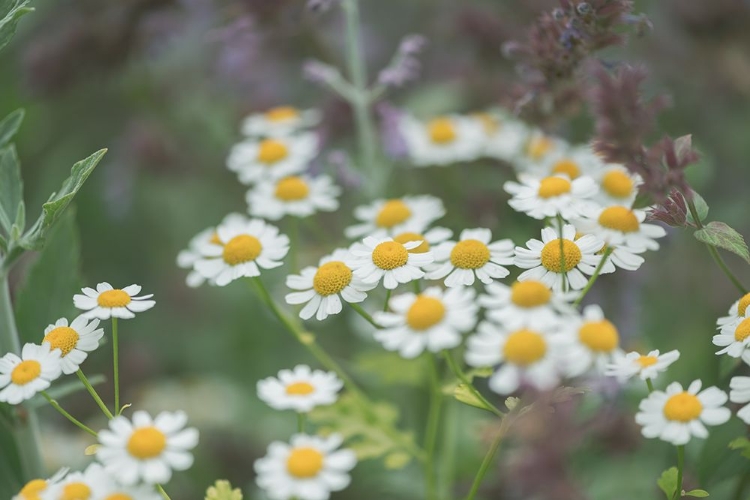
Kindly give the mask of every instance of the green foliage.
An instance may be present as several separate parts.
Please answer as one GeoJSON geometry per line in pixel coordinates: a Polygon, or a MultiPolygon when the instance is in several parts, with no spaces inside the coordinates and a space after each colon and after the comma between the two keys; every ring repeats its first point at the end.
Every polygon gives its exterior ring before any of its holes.
{"type": "Polygon", "coordinates": [[[746,437],[742,436],[735,439],[728,444],[729,448],[733,450],[739,450],[742,456],[750,460],[750,440],[746,437]]]}
{"type": "Polygon", "coordinates": [[[22,122],[25,114],[24,109],[18,109],[10,114],[0,121],[0,148],[5,147],[16,133],[22,122]]]}
{"type": "Polygon", "coordinates": [[[403,385],[417,387],[422,387],[426,382],[427,366],[423,357],[411,360],[406,359],[400,356],[396,353],[385,351],[372,351],[358,354],[356,358],[356,365],[362,372],[371,374],[377,376],[380,382],[387,385],[403,385]]]}
{"type": "MultiPolygon", "coordinates": [[[[694,191],[692,191],[693,200],[700,222],[704,221],[708,215],[709,209],[708,205],[701,195],[694,191]]],[[[694,219],[690,211],[688,211],[687,216],[687,221],[690,223],[695,225],[694,219]]]]}
{"type": "Polygon", "coordinates": [[[704,498],[709,496],[709,494],[707,491],[700,489],[695,489],[684,493],[683,497],[684,496],[695,497],[700,498],[704,498]]]}
{"type": "Polygon", "coordinates": [[[742,235],[726,224],[718,221],[712,221],[707,224],[701,229],[696,231],[694,234],[697,239],[709,245],[730,251],[743,258],[746,262],[750,263],[750,253],[742,235]]]}
{"type": "Polygon", "coordinates": [[[21,208],[23,193],[23,185],[20,170],[20,163],[14,146],[10,145],[0,150],[0,226],[8,237],[8,241],[13,241],[13,232],[17,233],[24,228],[14,230],[14,226],[17,223],[19,212],[24,212],[21,208]]]}
{"type": "Polygon", "coordinates": [[[223,480],[218,480],[215,484],[207,489],[206,493],[205,500],[242,500],[243,498],[242,492],[238,489],[233,489],[229,481],[223,480]]]}
{"type": "Polygon", "coordinates": [[[672,500],[674,497],[678,487],[677,482],[678,470],[675,466],[669,469],[664,471],[657,481],[657,484],[661,490],[665,493],[667,499],[672,500]]]}
{"type": "Polygon", "coordinates": [[[19,479],[21,476],[21,466],[18,460],[17,447],[11,431],[13,426],[14,417],[12,413],[14,408],[7,404],[0,403],[0,451],[0,490],[0,498],[11,498],[16,494],[20,488],[19,479]]]}
{"type": "Polygon", "coordinates": [[[0,49],[7,45],[15,33],[18,22],[22,16],[34,10],[34,8],[26,7],[30,0],[0,0],[0,49]]]}

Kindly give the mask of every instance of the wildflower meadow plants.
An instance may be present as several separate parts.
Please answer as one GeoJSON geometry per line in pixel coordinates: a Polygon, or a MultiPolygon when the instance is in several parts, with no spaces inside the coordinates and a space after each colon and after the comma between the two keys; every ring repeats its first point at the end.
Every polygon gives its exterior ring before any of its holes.
{"type": "MultiPolygon", "coordinates": [[[[379,491],[378,496],[432,500],[498,498],[488,488],[507,462],[500,449],[512,446],[515,432],[573,399],[587,401],[595,411],[610,411],[617,393],[645,439],[661,441],[676,466],[652,471],[654,493],[660,489],[668,500],[710,496],[705,485],[686,480],[686,470],[700,468],[704,456],[687,449],[731,420],[750,421],[750,294],[718,251],[729,251],[750,264],[750,254],[742,236],[723,222],[708,221],[708,204],[689,185],[683,171],[698,159],[689,136],[646,144],[647,135],[631,128],[652,125],[657,105],[644,99],[638,87],[645,75],[621,62],[610,68],[591,62],[589,96],[596,130],[585,144],[576,144],[535,125],[536,95],[549,97],[549,106],[561,106],[560,81],[597,50],[623,40],[613,31],[633,22],[628,1],[563,2],[553,13],[545,13],[530,32],[530,47],[552,44],[555,51],[527,52],[541,73],[522,101],[535,113],[526,121],[522,110],[452,110],[427,117],[406,110],[391,118],[407,152],[400,164],[382,149],[373,116],[376,103],[419,77],[419,55],[428,45],[421,35],[405,36],[387,67],[369,80],[362,48],[358,0],[310,2],[309,7],[344,14],[348,71],[312,59],[304,65],[303,74],[347,103],[353,112],[357,150],[351,163],[366,187],[351,191],[335,172],[320,173],[327,148],[318,131],[327,118],[319,109],[286,103],[248,115],[237,129],[237,141],[226,153],[226,169],[247,192],[235,202],[236,209],[208,228],[199,227],[176,258],[188,288],[206,287],[210,295],[227,286],[266,312],[273,322],[258,335],[287,335],[307,352],[303,360],[284,355],[285,367],[245,384],[246,396],[296,418],[281,440],[268,435],[264,453],[242,472],[247,497],[277,500],[324,500],[342,497],[371,467],[410,473],[401,491],[379,491]],[[665,245],[668,225],[693,230],[738,296],[725,315],[716,319],[717,335],[706,334],[704,345],[686,345],[676,334],[671,345],[648,345],[648,339],[624,335],[606,300],[592,292],[600,280],[617,286],[665,245]],[[525,223],[523,235],[494,222],[494,217],[452,217],[453,201],[398,185],[397,165],[418,177],[439,169],[460,169],[464,176],[482,160],[497,167],[493,195],[504,199],[503,210],[525,223]],[[332,345],[341,340],[332,333],[345,320],[347,341],[372,357],[415,404],[411,407],[388,399],[394,387],[378,388],[332,345]],[[713,350],[730,366],[719,380],[674,380],[669,371],[694,349],[713,350]],[[321,215],[344,213],[348,224],[320,231],[321,215]],[[555,66],[543,65],[543,57],[561,57],[568,52],[555,66]],[[456,457],[464,440],[473,452],[456,457]],[[457,422],[456,407],[473,416],[457,422]],[[319,239],[307,242],[302,226],[319,239]],[[417,407],[418,398],[427,399],[426,412],[417,407]]],[[[121,398],[120,334],[137,327],[141,315],[159,315],[159,306],[146,285],[99,282],[68,297],[76,316],[43,318],[47,328],[34,333],[36,341],[21,345],[9,288],[8,273],[26,252],[56,250],[73,219],[62,213],[104,154],[103,150],[76,164],[60,190],[49,197],[38,220],[27,228],[19,163],[11,140],[24,116],[19,110],[0,122],[0,415],[12,438],[0,450],[0,479],[13,485],[16,500],[169,500],[169,483],[175,475],[189,475],[201,440],[185,410],[152,413],[121,398]],[[81,470],[44,470],[37,411],[48,404],[86,436],[88,464],[81,470]],[[86,391],[108,423],[95,430],[66,409],[65,396],[86,391]],[[113,380],[83,373],[94,356],[111,358],[113,380]],[[112,386],[112,401],[106,401],[97,388],[106,383],[112,386]]],[[[750,439],[737,434],[721,446],[742,451],[730,458],[737,500],[746,493],[750,439]]],[[[213,485],[194,485],[193,499],[242,500],[242,490],[221,479],[213,485]]],[[[10,37],[28,2],[15,0],[0,9],[0,44],[10,37]]],[[[267,355],[262,352],[241,353],[249,364],[267,355]]],[[[222,331],[211,332],[220,343],[222,331]]]]}

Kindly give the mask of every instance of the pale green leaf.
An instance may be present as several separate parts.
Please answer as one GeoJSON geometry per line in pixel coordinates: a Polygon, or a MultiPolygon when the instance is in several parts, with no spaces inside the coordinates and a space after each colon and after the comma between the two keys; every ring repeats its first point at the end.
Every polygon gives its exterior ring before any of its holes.
{"type": "Polygon", "coordinates": [[[658,486],[665,494],[668,500],[670,500],[673,498],[678,487],[677,482],[678,471],[676,467],[673,467],[663,472],[659,479],[657,481],[658,486]]]}
{"type": "Polygon", "coordinates": [[[22,200],[23,184],[20,172],[20,164],[14,146],[10,145],[0,150],[0,225],[9,235],[13,225],[17,219],[17,213],[22,200]]]}
{"type": "Polygon", "coordinates": [[[709,496],[709,494],[707,491],[700,489],[695,489],[684,493],[684,496],[695,497],[700,498],[704,498],[709,496]]]}
{"type": "MultiPolygon", "coordinates": [[[[709,212],[709,208],[707,204],[700,194],[692,190],[693,201],[699,218],[702,223],[705,220],[709,212]]],[[[695,222],[691,212],[689,210],[687,214],[687,219],[690,223],[695,225],[695,222]]]]}
{"type": "Polygon", "coordinates": [[[229,481],[223,480],[218,480],[215,484],[207,489],[206,493],[205,500],[243,500],[242,492],[238,489],[233,489],[233,488],[229,481]]]}
{"type": "Polygon", "coordinates": [[[712,221],[699,230],[697,230],[694,234],[697,239],[709,245],[730,251],[740,256],[750,264],[750,253],[742,235],[729,226],[722,222],[712,221]]]}
{"type": "Polygon", "coordinates": [[[18,109],[7,116],[0,122],[0,148],[8,144],[19,128],[26,112],[22,109],[18,109]]]}
{"type": "Polygon", "coordinates": [[[2,49],[11,39],[15,33],[18,21],[24,15],[35,10],[26,6],[30,0],[4,0],[0,2],[0,49],[2,49]]]}

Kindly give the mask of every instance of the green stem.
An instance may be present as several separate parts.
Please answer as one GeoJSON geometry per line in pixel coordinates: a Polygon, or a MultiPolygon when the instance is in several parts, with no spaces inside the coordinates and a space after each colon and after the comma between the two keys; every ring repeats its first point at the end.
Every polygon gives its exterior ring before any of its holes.
{"type": "Polygon", "coordinates": [[[383,327],[376,323],[370,314],[365,311],[362,307],[357,304],[352,303],[348,303],[350,307],[354,310],[363,318],[367,321],[373,326],[379,329],[383,327]]]}
{"type": "Polygon", "coordinates": [[[118,319],[112,316],[113,357],[113,370],[114,392],[114,415],[120,415],[120,395],[119,372],[119,349],[118,326],[118,319]]]}
{"type": "Polygon", "coordinates": [[[474,387],[469,378],[465,375],[457,364],[449,351],[443,351],[445,359],[446,359],[451,370],[456,376],[472,393],[475,397],[485,405],[486,409],[490,411],[501,418],[505,416],[505,414],[491,403],[474,387]]]}
{"type": "Polygon", "coordinates": [[[297,429],[298,433],[304,433],[305,431],[305,421],[306,417],[305,413],[299,412],[297,415],[297,429]]]}
{"type": "Polygon", "coordinates": [[[566,272],[566,263],[564,249],[564,243],[563,232],[564,222],[562,216],[558,214],[557,218],[559,230],[560,256],[560,272],[562,275],[562,290],[563,292],[567,291],[568,287],[566,272]]]}
{"type": "Polygon", "coordinates": [[[415,280],[413,281],[412,281],[414,293],[418,295],[421,293],[421,284],[420,280],[415,280]]]}
{"type": "Polygon", "coordinates": [[[678,462],[677,466],[678,470],[677,481],[677,487],[673,497],[674,500],[681,498],[682,494],[682,482],[683,478],[684,458],[684,445],[679,445],[681,446],[677,446],[677,458],[678,462]]]}
{"type": "Polygon", "coordinates": [[[97,432],[96,432],[81,422],[71,415],[66,411],[53,399],[49,395],[46,391],[41,391],[41,393],[45,399],[49,402],[52,407],[54,408],[71,422],[78,427],[93,436],[97,438],[97,432]]]}
{"type": "Polygon", "coordinates": [[[475,497],[488,470],[491,465],[495,455],[498,450],[510,424],[510,418],[504,418],[496,436],[492,442],[488,451],[475,477],[474,481],[468,494],[465,500],[473,500],[475,497]]]}
{"type": "Polygon", "coordinates": [[[386,312],[388,311],[389,301],[391,297],[392,291],[393,290],[386,290],[386,295],[384,303],[383,311],[386,312]]]}
{"type": "Polygon", "coordinates": [[[160,493],[164,500],[171,500],[169,496],[164,489],[162,485],[157,484],[155,487],[158,493],[160,493]]]}
{"type": "Polygon", "coordinates": [[[750,481],[750,469],[739,478],[732,497],[733,500],[742,500],[744,492],[747,486],[750,481]]]}
{"type": "Polygon", "coordinates": [[[456,414],[459,407],[455,404],[447,403],[443,414],[443,432],[441,436],[441,444],[442,448],[440,456],[441,460],[438,476],[440,483],[439,492],[453,492],[453,484],[455,472],[455,464],[457,444],[457,437],[456,414]]]}
{"type": "Polygon", "coordinates": [[[648,388],[649,393],[651,393],[655,390],[654,389],[653,383],[651,379],[645,379],[646,384],[648,388]]]}
{"type": "Polygon", "coordinates": [[[79,378],[99,407],[108,419],[114,418],[112,414],[94,388],[80,368],[78,369],[77,374],[79,378]]]}
{"type": "Polygon", "coordinates": [[[298,218],[294,216],[289,216],[289,237],[290,241],[289,256],[290,268],[292,273],[297,273],[299,269],[299,255],[298,251],[300,238],[299,237],[299,222],[298,218]]]}
{"type": "Polygon", "coordinates": [[[613,247],[607,247],[597,267],[584,288],[581,292],[578,298],[574,301],[573,305],[576,307],[580,305],[583,299],[587,294],[593,286],[600,274],[604,266],[608,260],[613,251],[613,247]]]}
{"type": "Polygon", "coordinates": [[[439,373],[436,361],[432,354],[428,354],[430,367],[429,371],[430,381],[430,402],[425,433],[425,443],[426,461],[424,465],[425,470],[426,500],[433,500],[437,499],[436,492],[435,461],[435,452],[439,427],[440,414],[442,398],[439,373]]]}

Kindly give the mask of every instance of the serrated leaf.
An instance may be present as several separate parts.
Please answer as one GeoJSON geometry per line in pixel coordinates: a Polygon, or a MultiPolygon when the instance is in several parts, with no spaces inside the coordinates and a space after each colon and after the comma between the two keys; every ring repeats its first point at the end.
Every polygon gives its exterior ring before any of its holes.
{"type": "Polygon", "coordinates": [[[677,483],[678,470],[676,467],[672,467],[672,468],[665,470],[657,481],[657,484],[661,490],[665,493],[667,499],[672,500],[678,488],[677,483]]]}
{"type": "Polygon", "coordinates": [[[30,0],[7,0],[0,5],[0,50],[8,43],[15,33],[18,22],[22,16],[34,10],[33,8],[26,7],[30,0]]]}
{"type": "Polygon", "coordinates": [[[6,116],[0,123],[0,149],[8,144],[19,128],[23,120],[25,113],[24,109],[19,109],[6,116]]]}
{"type": "Polygon", "coordinates": [[[700,498],[704,498],[709,496],[709,494],[707,491],[699,489],[695,489],[684,493],[683,497],[684,496],[695,497],[700,498]]]}
{"type": "Polygon", "coordinates": [[[730,251],[743,258],[746,262],[750,263],[750,253],[742,235],[729,226],[724,223],[716,221],[712,221],[707,224],[701,229],[696,231],[694,234],[697,239],[709,245],[730,251]]]}
{"type": "Polygon", "coordinates": [[[206,493],[205,500],[243,500],[242,492],[238,489],[233,489],[233,488],[229,481],[223,480],[218,480],[213,486],[209,487],[206,493]]]}
{"type": "Polygon", "coordinates": [[[17,218],[17,213],[22,200],[23,184],[20,172],[20,164],[14,146],[10,145],[0,150],[0,226],[5,230],[6,234],[10,234],[13,225],[17,218]]]}
{"type": "MultiPolygon", "coordinates": [[[[702,223],[705,220],[709,212],[709,208],[707,204],[703,198],[696,192],[692,190],[692,198],[699,218],[702,223]]],[[[695,224],[694,218],[689,210],[686,215],[687,219],[691,224],[695,224]]]]}

